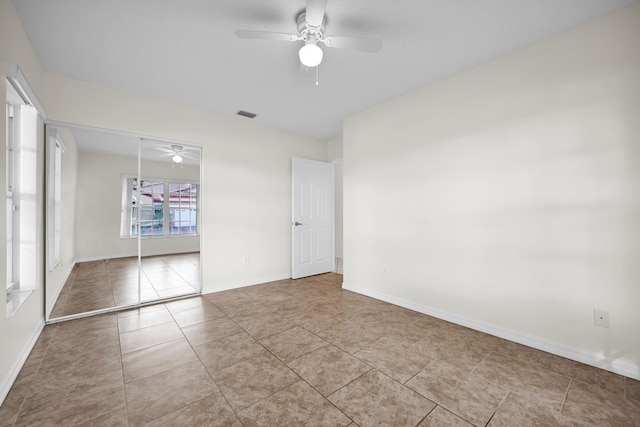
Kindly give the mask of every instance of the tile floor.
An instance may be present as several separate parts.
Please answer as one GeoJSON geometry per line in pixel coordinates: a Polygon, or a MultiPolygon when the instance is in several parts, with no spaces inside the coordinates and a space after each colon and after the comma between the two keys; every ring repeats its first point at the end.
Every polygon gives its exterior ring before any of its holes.
{"type": "MultiPolygon", "coordinates": [[[[51,314],[51,319],[95,310],[138,304],[138,278],[137,257],[128,257],[79,263],[75,265],[56,302],[51,314]]],[[[200,258],[199,253],[180,254],[146,257],[142,258],[142,271],[140,279],[141,298],[143,302],[200,292],[200,258]]]]}
{"type": "Polygon", "coordinates": [[[46,326],[0,411],[0,426],[100,426],[141,425],[166,426],[480,426],[640,426],[640,382],[483,334],[341,289],[342,276],[332,273],[299,280],[287,280],[46,326]]]}

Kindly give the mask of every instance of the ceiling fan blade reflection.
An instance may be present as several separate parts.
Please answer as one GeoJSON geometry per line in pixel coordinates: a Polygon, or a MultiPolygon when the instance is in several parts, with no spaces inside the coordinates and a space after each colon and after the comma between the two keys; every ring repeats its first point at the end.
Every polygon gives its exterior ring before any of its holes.
{"type": "Polygon", "coordinates": [[[295,41],[299,40],[299,36],[285,33],[271,32],[262,31],[242,30],[236,30],[235,34],[238,38],[243,39],[265,40],[288,41],[295,41]]]}
{"type": "Polygon", "coordinates": [[[315,27],[320,27],[323,22],[326,8],[327,0],[307,0],[307,4],[305,18],[308,25],[315,27]]]}
{"type": "Polygon", "coordinates": [[[173,154],[174,152],[175,151],[168,148],[162,147],[152,147],[153,150],[161,152],[167,154],[173,154]]]}
{"type": "Polygon", "coordinates": [[[364,51],[374,53],[379,51],[382,47],[382,40],[356,37],[336,36],[329,36],[324,39],[324,43],[327,47],[348,49],[364,51]]]}

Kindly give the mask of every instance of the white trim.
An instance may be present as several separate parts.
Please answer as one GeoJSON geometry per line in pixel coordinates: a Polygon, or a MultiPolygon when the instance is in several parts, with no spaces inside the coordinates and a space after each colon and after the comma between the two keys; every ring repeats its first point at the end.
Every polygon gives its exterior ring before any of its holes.
{"type": "Polygon", "coordinates": [[[603,358],[596,354],[584,352],[576,349],[549,342],[535,337],[474,320],[400,298],[370,290],[344,281],[341,288],[367,296],[450,322],[530,347],[618,374],[635,379],[640,380],[640,367],[631,364],[603,358]]]}
{"type": "MultiPolygon", "coordinates": [[[[126,253],[98,256],[79,258],[74,260],[74,264],[76,263],[96,261],[111,259],[134,257],[138,256],[138,252],[134,252],[130,253],[126,253]]],[[[200,251],[199,248],[192,248],[194,249],[172,250],[169,252],[163,251],[151,252],[145,253],[141,255],[142,257],[180,254],[195,253],[200,251]]],[[[196,237],[192,235],[187,236],[181,236],[184,237],[196,237]]]]}
{"type": "Polygon", "coordinates": [[[189,298],[200,296],[203,295],[199,292],[195,292],[187,294],[164,298],[156,299],[148,301],[144,301],[140,303],[130,304],[85,312],[62,316],[54,319],[50,319],[45,323],[50,324],[54,324],[72,320],[80,319],[104,314],[125,311],[131,309],[135,309],[157,304],[161,304],[173,301],[189,298]]]}
{"type": "MultiPolygon", "coordinates": [[[[158,181],[176,183],[195,184],[200,185],[201,182],[188,179],[184,179],[162,178],[147,177],[141,176],[140,179],[146,181],[158,181]]],[[[121,174],[122,179],[127,179],[138,178],[138,175],[128,174],[121,174]]]]}
{"type": "Polygon", "coordinates": [[[47,321],[51,318],[51,313],[58,299],[60,294],[71,274],[76,263],[77,262],[73,261],[67,270],[59,287],[51,301],[49,306],[46,311],[46,319],[47,321]]]}
{"type": "Polygon", "coordinates": [[[13,385],[38,339],[45,325],[44,319],[41,318],[33,331],[27,344],[24,348],[19,358],[15,362],[4,381],[0,390],[0,405],[2,405],[10,390],[13,385]]]}
{"type": "Polygon", "coordinates": [[[25,94],[43,120],[46,120],[46,112],[43,105],[39,100],[19,66],[17,64],[9,63],[6,66],[6,78],[10,79],[15,84],[17,84],[22,92],[21,96],[25,94]]]}
{"type": "Polygon", "coordinates": [[[218,285],[213,289],[205,291],[204,288],[202,293],[203,295],[208,294],[229,290],[252,286],[256,285],[261,284],[283,280],[291,279],[291,272],[257,278],[249,279],[241,281],[229,283],[218,285]]]}
{"type": "Polygon", "coordinates": [[[162,137],[154,137],[146,134],[142,134],[135,132],[114,130],[109,128],[104,128],[76,123],[70,122],[65,122],[57,120],[47,120],[46,123],[48,125],[67,128],[71,127],[83,130],[92,131],[96,131],[121,136],[137,138],[143,140],[149,140],[170,145],[174,144],[194,148],[202,149],[202,144],[183,140],[178,140],[162,137]]]}

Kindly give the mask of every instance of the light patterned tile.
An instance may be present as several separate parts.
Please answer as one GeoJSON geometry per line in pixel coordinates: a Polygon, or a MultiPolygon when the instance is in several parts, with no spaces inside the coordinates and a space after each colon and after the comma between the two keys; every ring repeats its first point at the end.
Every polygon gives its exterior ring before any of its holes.
{"type": "Polygon", "coordinates": [[[366,374],[329,396],[329,400],[361,427],[384,425],[403,426],[415,426],[436,406],[433,402],[373,369],[366,374]]]}
{"type": "Polygon", "coordinates": [[[180,369],[181,365],[199,360],[191,346],[186,339],[182,338],[177,340],[148,347],[135,351],[123,354],[122,357],[125,382],[130,382],[169,369],[180,369]]]}
{"type": "Polygon", "coordinates": [[[264,338],[284,331],[295,327],[297,325],[285,317],[274,313],[269,313],[264,315],[239,322],[239,326],[243,328],[247,333],[256,339],[264,338]]]}
{"type": "Polygon", "coordinates": [[[207,397],[152,421],[146,426],[150,427],[173,426],[232,426],[237,420],[236,414],[231,408],[222,394],[218,392],[207,397]]]}
{"type": "Polygon", "coordinates": [[[227,317],[225,317],[194,324],[182,328],[183,333],[192,345],[197,345],[222,338],[242,332],[242,329],[237,324],[227,317]]]}
{"type": "Polygon", "coordinates": [[[297,426],[346,426],[350,424],[351,420],[303,381],[299,381],[262,400],[238,414],[244,427],[297,426]]]}
{"type": "Polygon", "coordinates": [[[488,427],[510,427],[515,425],[525,427],[543,426],[548,427],[572,426],[579,427],[581,424],[561,414],[558,408],[543,401],[541,402],[531,398],[530,396],[522,396],[515,393],[510,393],[497,410],[495,414],[488,425],[488,427]]]}
{"type": "Polygon", "coordinates": [[[213,372],[213,376],[220,389],[232,407],[237,411],[244,409],[299,380],[298,376],[285,365],[271,354],[265,353],[227,367],[218,371],[213,372]]]}
{"type": "Polygon", "coordinates": [[[632,401],[626,399],[618,393],[613,393],[603,388],[598,385],[576,381],[572,381],[571,385],[562,409],[562,414],[585,425],[637,426],[640,419],[640,403],[632,401]]]}
{"type": "Polygon", "coordinates": [[[323,395],[327,396],[369,371],[371,367],[336,347],[331,345],[326,345],[288,363],[288,366],[304,379],[323,395]]]}
{"type": "Polygon", "coordinates": [[[267,350],[245,332],[242,332],[198,345],[194,345],[193,347],[198,356],[207,369],[212,373],[237,363],[261,354],[267,353],[267,350]]]}
{"type": "Polygon", "coordinates": [[[198,401],[217,392],[218,389],[209,374],[198,360],[181,366],[180,369],[170,369],[126,384],[126,392],[128,419],[131,425],[141,425],[198,401]]]}
{"type": "Polygon", "coordinates": [[[300,327],[296,327],[262,339],[259,341],[268,349],[274,353],[277,357],[286,362],[290,361],[323,346],[327,345],[326,341],[300,327]]]}
{"type": "Polygon", "coordinates": [[[147,347],[180,339],[184,337],[181,330],[174,322],[170,322],[152,326],[120,334],[121,347],[123,354],[141,349],[147,347]]]}
{"type": "Polygon", "coordinates": [[[492,384],[481,378],[469,376],[465,371],[441,361],[435,361],[406,383],[407,386],[434,402],[458,416],[475,425],[486,425],[495,411],[509,391],[506,387],[492,384]]]}
{"type": "Polygon", "coordinates": [[[355,353],[354,356],[372,366],[381,372],[402,383],[404,383],[428,365],[432,361],[429,357],[423,353],[417,351],[411,346],[400,340],[394,338],[386,337],[355,353]]]}
{"type": "Polygon", "coordinates": [[[440,427],[444,426],[449,427],[472,427],[472,425],[461,418],[437,405],[437,407],[416,427],[440,427]]]}

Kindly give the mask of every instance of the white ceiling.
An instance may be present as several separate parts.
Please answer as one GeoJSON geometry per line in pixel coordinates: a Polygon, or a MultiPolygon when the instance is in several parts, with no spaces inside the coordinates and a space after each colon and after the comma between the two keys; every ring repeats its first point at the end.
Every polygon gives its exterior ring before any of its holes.
{"type": "Polygon", "coordinates": [[[319,86],[315,86],[315,73],[301,72],[297,56],[298,43],[236,39],[233,31],[240,29],[296,33],[295,17],[306,5],[306,0],[13,0],[43,67],[47,71],[230,115],[242,109],[259,114],[255,121],[278,128],[323,139],[341,135],[344,117],[420,86],[468,68],[613,11],[637,0],[328,0],[326,34],[378,38],[384,41],[382,50],[376,54],[337,49],[324,48],[325,57],[319,68],[319,86]]]}

